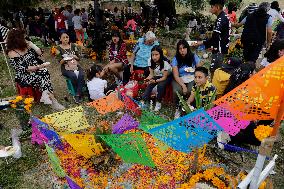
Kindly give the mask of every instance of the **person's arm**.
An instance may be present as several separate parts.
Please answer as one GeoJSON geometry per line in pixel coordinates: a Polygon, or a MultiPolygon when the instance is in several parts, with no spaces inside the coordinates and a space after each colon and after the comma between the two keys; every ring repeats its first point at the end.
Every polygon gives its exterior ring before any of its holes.
{"type": "Polygon", "coordinates": [[[268,28],[267,29],[267,47],[268,49],[272,41],[272,36],[273,32],[271,27],[270,27],[268,28]]]}
{"type": "Polygon", "coordinates": [[[166,80],[168,76],[168,70],[164,70],[163,73],[163,74],[162,78],[156,80],[155,82],[158,83],[166,80]]]}
{"type": "Polygon", "coordinates": [[[269,17],[268,21],[267,22],[266,28],[267,36],[266,35],[267,38],[266,44],[268,49],[272,41],[272,33],[273,35],[272,27],[273,21],[272,17],[269,17]]]}
{"type": "Polygon", "coordinates": [[[153,79],[154,75],[154,71],[150,66],[149,68],[149,72],[150,72],[148,77],[144,79],[147,81],[151,81],[153,79]]]}
{"type": "Polygon", "coordinates": [[[277,13],[277,15],[278,19],[282,22],[284,22],[284,17],[279,13],[277,13]]]}
{"type": "Polygon", "coordinates": [[[55,31],[57,31],[57,21],[55,21],[55,31]]]}
{"type": "Polygon", "coordinates": [[[114,55],[110,44],[108,48],[109,56],[109,62],[112,62],[114,59],[114,55]]]}
{"type": "Polygon", "coordinates": [[[34,51],[35,49],[35,51],[38,55],[42,55],[42,52],[39,47],[38,47],[30,41],[28,41],[27,45],[28,43],[28,47],[32,48],[34,51]]]}
{"type": "Polygon", "coordinates": [[[191,93],[191,94],[187,101],[187,102],[190,106],[191,104],[195,99],[195,94],[192,90],[191,93]]]}
{"type": "Polygon", "coordinates": [[[66,30],[68,30],[68,24],[66,19],[65,22],[64,20],[66,30]]]}
{"type": "Polygon", "coordinates": [[[178,66],[177,68],[177,66],[173,66],[172,70],[173,68],[173,75],[176,82],[182,87],[183,91],[183,93],[187,93],[187,87],[183,81],[179,76],[178,66]]]}
{"type": "Polygon", "coordinates": [[[138,41],[135,46],[133,50],[133,53],[130,59],[130,63],[131,63],[130,67],[130,71],[133,72],[133,68],[136,55],[136,54],[139,50],[140,49],[139,45],[139,41],[138,41]]]}

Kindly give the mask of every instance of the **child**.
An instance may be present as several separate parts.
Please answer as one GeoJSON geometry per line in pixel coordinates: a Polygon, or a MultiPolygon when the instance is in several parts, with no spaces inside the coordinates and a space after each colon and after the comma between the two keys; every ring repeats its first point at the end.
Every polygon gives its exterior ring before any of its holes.
{"type": "Polygon", "coordinates": [[[213,84],[208,81],[208,69],[204,67],[197,67],[195,70],[195,80],[194,78],[195,83],[192,89],[190,97],[188,99],[188,104],[192,105],[196,108],[199,108],[197,104],[195,103],[196,95],[195,97],[196,90],[200,89],[199,90],[200,100],[200,107],[206,107],[210,101],[213,96],[214,99],[213,94],[214,94],[216,89],[213,85],[213,84]]]}
{"type": "Polygon", "coordinates": [[[77,40],[83,43],[81,44],[84,44],[84,30],[82,24],[82,19],[80,15],[80,9],[76,9],[74,12],[75,16],[72,19],[73,25],[74,23],[74,28],[76,35],[77,40]]]}
{"type": "Polygon", "coordinates": [[[148,101],[150,97],[152,91],[155,86],[157,85],[157,90],[158,92],[156,105],[154,111],[159,111],[161,108],[161,102],[163,95],[164,97],[166,86],[171,82],[171,78],[170,75],[172,71],[172,69],[170,65],[165,59],[162,48],[159,46],[154,46],[151,51],[151,59],[149,59],[148,64],[150,72],[149,76],[144,80],[148,82],[148,85],[142,97],[143,101],[148,101]]]}
{"type": "Polygon", "coordinates": [[[87,85],[89,93],[91,99],[94,100],[104,97],[105,97],[104,91],[107,87],[107,81],[100,78],[101,77],[101,73],[103,69],[101,66],[97,65],[93,65],[87,73],[87,78],[88,80],[87,85]]]}

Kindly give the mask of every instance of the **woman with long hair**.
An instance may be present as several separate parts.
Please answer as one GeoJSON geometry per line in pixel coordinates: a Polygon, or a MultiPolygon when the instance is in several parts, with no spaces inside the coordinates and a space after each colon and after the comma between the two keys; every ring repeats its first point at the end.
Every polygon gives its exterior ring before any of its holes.
{"type": "MultiPolygon", "coordinates": [[[[176,54],[172,61],[173,73],[174,80],[173,81],[173,99],[175,104],[178,104],[178,101],[177,92],[183,95],[187,95],[190,94],[192,86],[193,86],[194,82],[194,72],[196,67],[200,65],[200,60],[198,56],[191,52],[188,42],[184,39],[182,39],[177,43],[176,54]]],[[[175,118],[176,118],[180,116],[179,108],[176,109],[175,118]]]]}
{"type": "Polygon", "coordinates": [[[61,44],[57,47],[56,55],[57,54],[61,56],[60,60],[61,66],[61,71],[63,76],[71,80],[71,81],[76,93],[74,97],[73,97],[76,104],[82,101],[83,92],[83,88],[85,84],[84,76],[84,72],[78,62],[79,60],[79,55],[77,46],[69,41],[69,37],[66,33],[62,33],[60,37],[61,44]]]}
{"type": "Polygon", "coordinates": [[[45,99],[46,101],[50,101],[53,108],[57,110],[63,110],[64,108],[55,98],[53,92],[53,88],[51,84],[50,75],[47,69],[45,68],[47,64],[43,63],[38,58],[43,52],[35,45],[31,42],[25,40],[25,31],[18,29],[11,29],[8,34],[7,41],[7,54],[10,59],[10,63],[15,71],[15,80],[21,87],[30,86],[34,88],[38,88],[42,92],[43,96],[48,96],[46,97],[50,99],[45,99]]]}
{"type": "Polygon", "coordinates": [[[118,79],[121,79],[121,77],[119,74],[119,72],[123,70],[124,65],[128,65],[128,61],[126,53],[126,45],[123,41],[118,31],[114,31],[112,34],[112,39],[111,44],[110,44],[108,49],[109,55],[109,62],[104,68],[104,72],[108,71],[109,70],[115,74],[118,79]]]}
{"type": "Polygon", "coordinates": [[[172,69],[166,58],[164,57],[162,48],[159,46],[154,46],[151,51],[151,58],[148,63],[149,67],[150,74],[149,75],[145,80],[148,84],[148,85],[142,97],[143,101],[148,101],[150,97],[152,91],[155,86],[157,85],[157,100],[156,105],[154,111],[159,111],[161,108],[161,101],[163,96],[164,96],[167,84],[169,84],[171,80],[170,73],[171,75],[172,69]]]}

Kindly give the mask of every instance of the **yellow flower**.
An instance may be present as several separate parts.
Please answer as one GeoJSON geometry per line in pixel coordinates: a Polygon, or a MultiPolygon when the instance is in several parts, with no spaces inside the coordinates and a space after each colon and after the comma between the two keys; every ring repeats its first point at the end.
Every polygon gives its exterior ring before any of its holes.
{"type": "Polygon", "coordinates": [[[32,98],[27,98],[24,100],[24,104],[29,104],[33,103],[34,99],[32,98]]]}
{"type": "Polygon", "coordinates": [[[12,107],[10,108],[14,108],[18,107],[14,104],[9,105],[12,107]]]}
{"type": "Polygon", "coordinates": [[[24,98],[21,96],[17,96],[16,99],[16,101],[20,101],[24,98]]]}
{"type": "Polygon", "coordinates": [[[255,137],[260,141],[261,141],[266,138],[270,136],[273,129],[274,128],[272,128],[269,126],[259,125],[261,126],[259,126],[255,129],[254,130],[255,137]]]}

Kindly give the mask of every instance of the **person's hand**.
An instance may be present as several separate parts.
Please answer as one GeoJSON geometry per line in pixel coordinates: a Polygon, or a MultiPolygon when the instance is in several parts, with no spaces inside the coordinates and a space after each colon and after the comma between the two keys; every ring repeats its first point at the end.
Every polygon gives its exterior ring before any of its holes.
{"type": "Polygon", "coordinates": [[[151,79],[150,81],[149,79],[149,84],[155,84],[157,82],[153,79],[151,79]]]}
{"type": "Polygon", "coordinates": [[[39,69],[39,66],[28,66],[27,72],[28,71],[29,72],[33,72],[39,69]]]}
{"type": "Polygon", "coordinates": [[[115,60],[113,60],[109,62],[111,63],[109,64],[114,64],[115,62],[115,60]]]}
{"type": "Polygon", "coordinates": [[[186,86],[187,85],[183,85],[182,87],[183,93],[185,96],[187,94],[188,90],[186,86]]]}
{"type": "Polygon", "coordinates": [[[203,44],[203,42],[201,41],[197,41],[197,42],[192,44],[192,46],[197,47],[203,44]]]}

